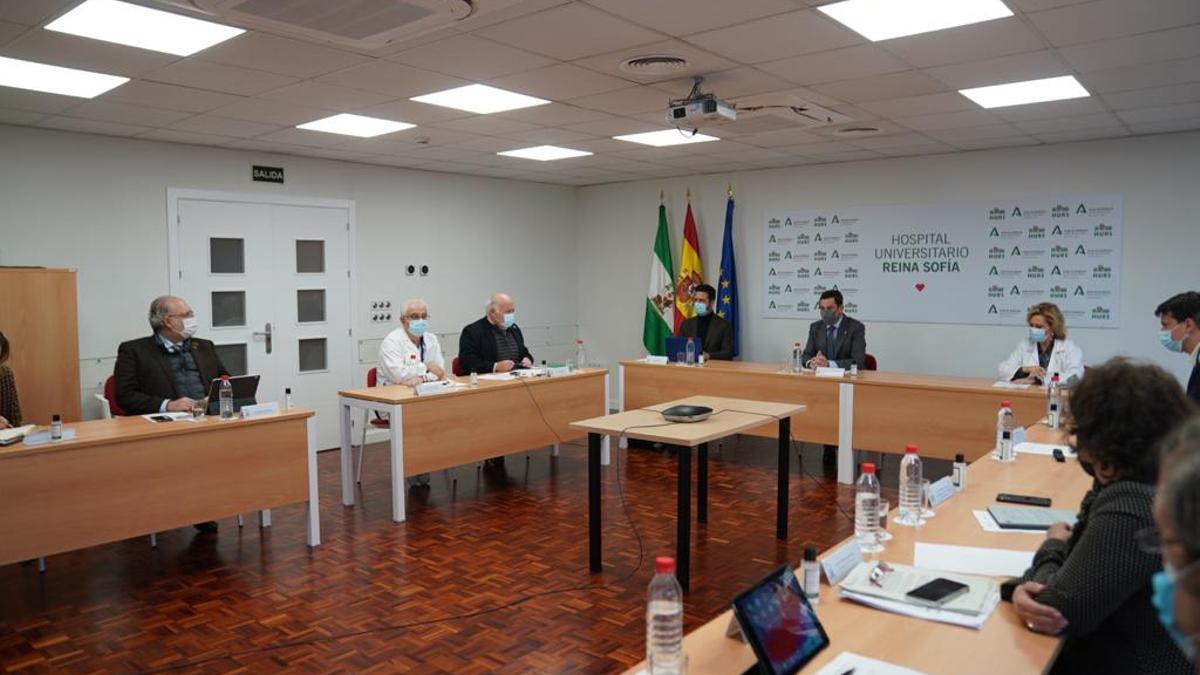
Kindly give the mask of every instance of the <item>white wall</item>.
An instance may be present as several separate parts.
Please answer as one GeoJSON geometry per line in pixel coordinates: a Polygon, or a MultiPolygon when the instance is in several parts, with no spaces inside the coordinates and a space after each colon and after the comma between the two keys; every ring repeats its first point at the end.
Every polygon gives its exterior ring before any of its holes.
{"type": "MultiPolygon", "coordinates": [[[[1069,144],[812,166],[722,175],[718,174],[588,187],[580,189],[578,223],[580,330],[590,349],[610,363],[642,355],[641,328],[660,188],[666,191],[673,252],[677,265],[685,210],[685,192],[690,187],[700,236],[706,281],[715,284],[719,269],[726,189],[731,183],[736,194],[735,237],[742,318],[742,359],[780,362],[794,340],[803,340],[814,316],[795,320],[761,318],[763,289],[762,234],[763,212],[790,209],[998,200],[1029,195],[1071,193],[1123,193],[1125,214],[1120,329],[1071,330],[1069,335],[1081,345],[1087,363],[1097,363],[1120,353],[1153,359],[1183,378],[1188,370],[1185,360],[1158,345],[1153,307],[1176,291],[1200,289],[1200,132],[1069,144]]],[[[989,377],[1023,334],[1019,328],[921,323],[921,316],[910,323],[867,322],[867,345],[885,370],[989,377]]]]}
{"type": "Polygon", "coordinates": [[[388,168],[324,160],[134,140],[0,125],[0,264],[77,268],[82,386],[86,392],[110,373],[118,342],[149,333],[145,318],[150,299],[168,290],[166,193],[172,187],[354,200],[357,211],[357,320],[354,331],[367,353],[389,328],[371,324],[361,308],[372,298],[389,297],[396,303],[417,295],[429,300],[434,331],[454,333],[481,315],[489,292],[502,289],[515,295],[522,326],[560,326],[572,332],[575,321],[575,188],[388,168]],[[287,183],[280,186],[249,181],[253,163],[285,167],[287,183]],[[408,263],[431,265],[430,277],[404,277],[402,266],[408,263]]]}

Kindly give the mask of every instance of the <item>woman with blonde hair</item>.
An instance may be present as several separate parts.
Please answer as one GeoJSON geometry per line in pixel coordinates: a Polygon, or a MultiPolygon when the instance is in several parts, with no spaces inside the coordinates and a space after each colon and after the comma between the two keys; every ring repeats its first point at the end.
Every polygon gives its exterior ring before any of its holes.
{"type": "Polygon", "coordinates": [[[1055,374],[1059,375],[1060,383],[1065,385],[1082,378],[1084,370],[1082,352],[1075,343],[1067,339],[1066,322],[1060,309],[1054,303],[1039,303],[1029,308],[1027,314],[1028,334],[1017,345],[1008,358],[998,366],[998,378],[1005,381],[1024,382],[1048,385],[1055,374]]]}

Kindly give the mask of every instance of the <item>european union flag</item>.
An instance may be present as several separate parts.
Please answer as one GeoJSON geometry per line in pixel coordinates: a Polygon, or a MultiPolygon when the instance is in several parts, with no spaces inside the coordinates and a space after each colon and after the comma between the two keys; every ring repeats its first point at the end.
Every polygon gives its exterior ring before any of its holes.
{"type": "Polygon", "coordinates": [[[732,227],[732,221],[734,206],[734,199],[731,191],[727,201],[719,281],[718,285],[716,313],[727,321],[731,326],[733,337],[733,355],[738,357],[740,350],[740,331],[736,274],[732,227]]]}

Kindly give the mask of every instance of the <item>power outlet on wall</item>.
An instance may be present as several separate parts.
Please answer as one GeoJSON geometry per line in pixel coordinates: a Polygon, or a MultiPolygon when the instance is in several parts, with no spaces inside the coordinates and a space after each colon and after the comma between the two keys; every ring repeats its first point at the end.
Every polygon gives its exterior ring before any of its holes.
{"type": "Polygon", "coordinates": [[[370,301],[368,314],[372,324],[390,324],[393,320],[393,307],[390,299],[379,299],[370,301]]]}

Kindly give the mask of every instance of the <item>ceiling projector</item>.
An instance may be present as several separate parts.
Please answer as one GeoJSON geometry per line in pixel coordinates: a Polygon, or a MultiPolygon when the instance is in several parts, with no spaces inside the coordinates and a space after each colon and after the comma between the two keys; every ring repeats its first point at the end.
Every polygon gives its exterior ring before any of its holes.
{"type": "Polygon", "coordinates": [[[668,124],[677,127],[696,128],[702,126],[708,126],[735,121],[737,117],[736,107],[710,94],[704,94],[697,97],[674,101],[670,102],[666,112],[666,120],[668,124]]]}

